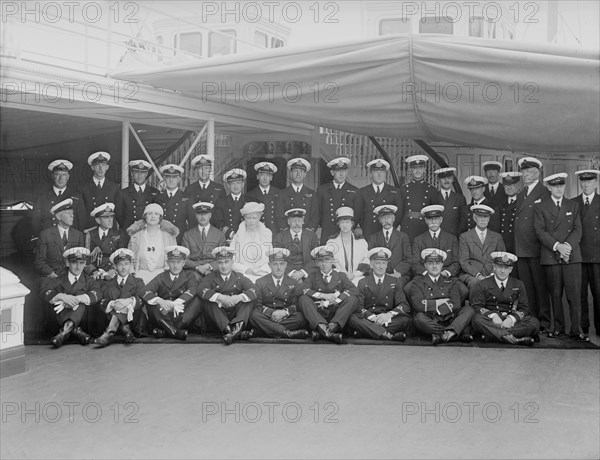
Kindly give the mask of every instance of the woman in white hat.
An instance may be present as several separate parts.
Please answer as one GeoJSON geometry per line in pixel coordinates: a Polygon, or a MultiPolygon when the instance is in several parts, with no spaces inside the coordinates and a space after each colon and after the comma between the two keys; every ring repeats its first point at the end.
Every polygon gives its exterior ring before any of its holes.
{"type": "Polygon", "coordinates": [[[144,208],[143,219],[136,222],[129,227],[127,231],[131,238],[129,243],[128,248],[134,252],[134,271],[137,277],[142,279],[145,284],[149,283],[153,278],[168,268],[165,250],[166,247],[177,244],[176,239],[179,232],[178,228],[170,222],[163,219],[164,212],[161,206],[155,203],[151,203],[144,208]]]}
{"type": "Polygon", "coordinates": [[[233,270],[241,273],[254,282],[260,277],[270,273],[268,250],[272,245],[272,233],[260,220],[265,208],[264,203],[250,202],[246,202],[240,211],[242,215],[243,219],[237,231],[233,237],[230,246],[235,249],[233,270]]]}
{"type": "Polygon", "coordinates": [[[368,245],[366,239],[357,237],[353,230],[356,222],[353,209],[349,207],[339,207],[336,212],[336,224],[340,231],[326,242],[327,249],[332,249],[336,261],[335,265],[337,270],[346,274],[351,281],[358,286],[358,281],[364,277],[364,274],[370,270],[370,264],[368,256],[368,245]]]}

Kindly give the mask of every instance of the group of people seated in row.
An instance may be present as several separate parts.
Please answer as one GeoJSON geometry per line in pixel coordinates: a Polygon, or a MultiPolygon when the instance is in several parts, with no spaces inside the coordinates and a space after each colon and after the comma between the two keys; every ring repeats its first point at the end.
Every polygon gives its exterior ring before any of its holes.
{"type": "MultiPolygon", "coordinates": [[[[52,341],[58,347],[70,333],[86,344],[92,339],[81,323],[89,329],[109,322],[95,342],[106,346],[120,327],[127,342],[144,333],[186,339],[188,329],[221,331],[226,343],[259,335],[294,338],[319,337],[340,343],[343,333],[376,339],[402,341],[408,332],[430,334],[434,344],[456,340],[471,341],[474,334],[508,343],[533,344],[541,331],[557,338],[565,333],[562,299],[563,287],[569,302],[572,338],[589,341],[582,327],[582,279],[591,285],[596,306],[599,260],[582,263],[582,256],[597,258],[598,245],[588,253],[580,250],[580,242],[598,239],[598,198],[596,192],[598,170],[577,171],[584,190],[580,204],[563,198],[567,174],[551,174],[539,185],[540,160],[526,157],[519,162],[520,171],[499,174],[501,164],[483,165],[487,177],[471,176],[464,181],[474,196],[470,206],[452,188],[455,168],[438,169],[440,191],[423,181],[427,156],[419,155],[406,159],[414,180],[399,189],[384,183],[390,165],[382,159],[368,163],[373,183],[357,191],[346,182],[349,159],[341,158],[328,162],[334,181],[308,195],[302,182],[310,165],[304,158],[288,161],[292,185],[274,196],[270,181],[277,167],[268,161],[256,164],[259,189],[243,194],[246,173],[238,168],[226,172],[223,178],[230,193],[210,202],[201,200],[216,189],[214,181],[200,181],[189,186],[185,204],[174,199],[183,192],[168,181],[178,184],[183,170],[175,164],[161,167],[168,188],[150,203],[138,188],[117,195],[117,204],[102,202],[88,213],[98,226],[83,233],[73,227],[78,204],[76,196],[57,202],[50,210],[56,224],[41,231],[34,264],[43,275],[42,297],[53,305],[62,330],[52,341]],[[135,209],[145,202],[141,218],[125,228],[113,225],[121,202],[135,209]],[[484,197],[485,192],[500,194],[499,186],[487,188],[493,177],[502,177],[506,201],[498,205],[484,197]],[[527,288],[526,280],[535,284],[541,276],[548,280],[553,309],[545,306],[538,286],[527,288]],[[173,217],[194,214],[195,225],[176,225],[165,217],[170,206],[173,217]],[[597,232],[585,232],[581,214],[597,232]],[[533,244],[518,241],[530,237],[530,226],[534,233],[533,244]],[[526,185],[519,193],[516,186],[522,177],[526,185]],[[322,241],[314,231],[319,226],[322,241]],[[514,269],[520,276],[509,276],[514,269]]],[[[150,165],[140,159],[130,164],[136,188],[144,185],[150,165]]],[[[202,154],[191,161],[201,170],[201,180],[213,164],[202,154]]]]}

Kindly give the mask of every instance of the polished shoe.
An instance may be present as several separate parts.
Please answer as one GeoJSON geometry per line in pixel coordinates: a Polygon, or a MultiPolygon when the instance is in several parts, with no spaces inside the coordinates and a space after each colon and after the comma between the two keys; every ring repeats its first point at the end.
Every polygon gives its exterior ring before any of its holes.
{"type": "Polygon", "coordinates": [[[538,333],[532,336],[532,337],[534,341],[534,342],[538,343],[542,340],[541,339],[540,333],[538,333]]]}
{"type": "Polygon", "coordinates": [[[176,339],[184,341],[186,340],[188,335],[188,331],[184,329],[176,329],[173,336],[176,339]]]}
{"type": "Polygon", "coordinates": [[[103,334],[98,337],[94,339],[93,343],[99,346],[100,347],[104,347],[108,346],[111,342],[114,334],[109,334],[111,333],[104,332],[103,334]]]}
{"type": "Polygon", "coordinates": [[[124,337],[124,343],[130,344],[130,343],[134,342],[135,338],[135,337],[129,325],[125,324],[121,326],[120,331],[123,335],[124,337]]]}
{"type": "Polygon", "coordinates": [[[285,329],[283,332],[283,338],[294,339],[305,339],[310,336],[310,334],[307,330],[303,329],[291,331],[292,330],[285,329]]]}
{"type": "Polygon", "coordinates": [[[243,320],[242,322],[235,323],[232,328],[227,327],[228,331],[223,337],[225,344],[228,345],[232,344],[240,335],[242,332],[244,324],[243,320]]]}
{"type": "Polygon", "coordinates": [[[160,339],[164,337],[165,335],[165,331],[159,328],[155,328],[152,330],[152,334],[155,338],[160,339]]]}
{"type": "Polygon", "coordinates": [[[253,337],[255,333],[254,329],[248,329],[250,330],[245,330],[240,333],[239,336],[239,340],[241,340],[245,341],[249,340],[253,337]]]}
{"type": "Polygon", "coordinates": [[[187,336],[187,331],[185,330],[179,329],[164,319],[159,319],[158,324],[168,337],[174,338],[180,340],[186,340],[187,336]]]}
{"type": "Polygon", "coordinates": [[[436,334],[432,334],[432,344],[433,346],[443,343],[442,335],[436,334]]]}
{"type": "Polygon", "coordinates": [[[549,332],[548,335],[549,338],[558,338],[564,336],[564,332],[558,332],[552,331],[554,332],[549,332]]]}
{"type": "Polygon", "coordinates": [[[473,342],[474,339],[472,335],[470,334],[461,334],[459,337],[459,341],[465,343],[469,343],[473,342]]]}
{"type": "Polygon", "coordinates": [[[509,344],[516,345],[517,343],[517,338],[515,337],[511,334],[507,334],[503,336],[501,336],[501,342],[507,343],[509,344]]]}
{"type": "Polygon", "coordinates": [[[380,338],[381,340],[392,341],[401,342],[405,341],[407,335],[403,332],[398,332],[394,334],[393,334],[389,332],[385,332],[380,338]]]}
{"type": "Polygon", "coordinates": [[[579,341],[586,342],[590,342],[590,341],[589,337],[585,334],[581,334],[577,335],[571,335],[571,338],[575,339],[579,341]]]}
{"type": "Polygon", "coordinates": [[[80,343],[82,345],[87,345],[89,344],[91,340],[91,336],[81,329],[81,327],[76,327],[72,332],[72,333],[77,339],[80,343]]]}
{"type": "Polygon", "coordinates": [[[534,345],[535,341],[536,340],[532,337],[528,336],[527,337],[523,337],[519,338],[516,339],[516,343],[517,345],[530,346],[530,347],[534,345]]]}
{"type": "Polygon", "coordinates": [[[72,331],[74,325],[72,321],[67,321],[63,326],[62,330],[58,334],[54,336],[51,340],[52,345],[56,348],[60,348],[66,339],[68,338],[72,331]]]}
{"type": "MultiPolygon", "coordinates": [[[[334,333],[330,330],[328,326],[322,323],[317,326],[316,331],[320,337],[338,344],[340,344],[344,341],[341,333],[334,333]]],[[[314,334],[313,339],[314,341],[314,334]]]]}

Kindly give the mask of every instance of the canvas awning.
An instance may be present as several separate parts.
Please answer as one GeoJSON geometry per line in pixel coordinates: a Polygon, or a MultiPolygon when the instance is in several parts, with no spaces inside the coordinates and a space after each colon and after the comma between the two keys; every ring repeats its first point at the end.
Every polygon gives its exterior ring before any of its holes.
{"type": "Polygon", "coordinates": [[[291,120],[367,135],[442,141],[460,145],[526,152],[594,152],[600,150],[600,73],[598,52],[558,45],[425,34],[421,35],[395,35],[314,48],[283,48],[250,54],[219,57],[177,65],[133,65],[128,61],[111,76],[116,78],[144,83],[160,88],[176,90],[202,104],[206,101],[217,102],[291,120]]]}

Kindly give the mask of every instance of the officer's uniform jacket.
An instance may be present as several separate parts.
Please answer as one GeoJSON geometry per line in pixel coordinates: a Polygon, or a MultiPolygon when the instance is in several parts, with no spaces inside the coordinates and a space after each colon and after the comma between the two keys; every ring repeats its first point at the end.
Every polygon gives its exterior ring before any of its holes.
{"type": "MultiPolygon", "coordinates": [[[[160,193],[156,198],[155,202],[163,208],[164,214],[163,218],[174,224],[179,230],[179,235],[176,237],[179,244],[183,238],[183,234],[189,229],[187,218],[188,214],[188,205],[190,201],[187,193],[178,188],[175,194],[170,199],[166,190],[160,193]]],[[[193,220],[192,225],[196,224],[196,219],[193,220]]]]}
{"type": "Polygon", "coordinates": [[[523,283],[519,280],[509,276],[505,282],[505,287],[504,292],[499,288],[493,276],[478,282],[473,289],[470,303],[476,313],[489,317],[496,313],[503,320],[510,316],[517,322],[524,318],[529,313],[527,294],[523,283]]]}
{"type": "Polygon", "coordinates": [[[541,203],[542,199],[550,196],[550,191],[539,182],[538,182],[529,195],[526,197],[527,187],[520,191],[517,196],[515,222],[514,220],[515,253],[519,258],[523,257],[528,258],[540,258],[541,244],[537,236],[534,225],[534,204],[541,203]]]}
{"type": "Polygon", "coordinates": [[[281,206],[280,199],[281,190],[272,186],[270,186],[267,194],[265,195],[260,188],[260,185],[246,194],[246,200],[249,202],[256,202],[265,204],[265,209],[261,217],[261,222],[263,222],[266,227],[270,229],[273,235],[277,234],[279,230],[280,215],[282,215],[284,211],[279,207],[281,206]]]}
{"type": "MultiPolygon", "coordinates": [[[[101,300],[103,296],[100,285],[96,280],[84,273],[81,273],[76,283],[72,286],[68,277],[68,271],[56,278],[46,278],[42,279],[41,288],[41,296],[44,301],[49,302],[57,295],[62,293],[76,296],[86,294],[90,299],[90,305],[94,305],[101,300]]],[[[85,307],[85,304],[80,303],[78,308],[85,307]]],[[[65,306],[65,310],[71,307],[65,306]]]]}
{"type": "Polygon", "coordinates": [[[181,299],[186,306],[194,297],[197,291],[198,281],[192,272],[181,271],[174,283],[171,279],[170,271],[166,270],[154,278],[145,286],[142,298],[146,303],[157,297],[159,297],[165,300],[171,300],[181,299]]]}
{"type": "Polygon", "coordinates": [[[256,280],[257,308],[269,318],[275,310],[286,309],[291,314],[297,311],[297,300],[300,293],[300,283],[286,275],[282,278],[280,287],[278,289],[274,282],[272,274],[268,274],[256,280]]]}
{"type": "Polygon", "coordinates": [[[580,248],[580,242],[582,235],[582,227],[579,207],[576,201],[562,198],[560,211],[558,210],[553,199],[549,197],[534,206],[534,224],[536,233],[542,244],[540,262],[541,265],[553,265],[565,263],[562,259],[559,261],[558,251],[554,252],[553,247],[556,242],[562,243],[566,242],[570,244],[572,251],[568,263],[581,263],[582,259],[580,248]]]}
{"type": "Polygon", "coordinates": [[[273,240],[273,247],[287,248],[290,252],[286,269],[286,274],[293,270],[304,270],[309,274],[313,271],[319,270],[311,255],[311,251],[318,246],[318,239],[316,233],[306,229],[302,229],[300,241],[300,246],[293,242],[292,236],[290,230],[286,229],[277,234],[273,240]]]}
{"type": "Polygon", "coordinates": [[[213,271],[202,279],[198,286],[197,295],[203,300],[208,301],[216,294],[221,294],[230,296],[234,295],[245,294],[249,300],[256,300],[257,297],[255,285],[246,277],[238,272],[231,271],[227,282],[224,281],[219,271],[213,271]]]}
{"type": "Polygon", "coordinates": [[[100,248],[102,255],[100,262],[98,262],[98,258],[94,258],[86,268],[86,271],[91,272],[95,269],[102,269],[106,271],[110,270],[112,266],[110,259],[111,254],[116,250],[120,248],[126,248],[128,243],[127,235],[123,232],[113,228],[109,229],[105,238],[102,242],[99,234],[100,232],[99,227],[94,227],[85,231],[85,246],[90,252],[94,251],[97,247],[100,248]]]}
{"type": "Polygon", "coordinates": [[[143,218],[143,214],[144,210],[147,205],[155,202],[159,192],[157,189],[146,184],[143,193],[137,193],[134,183],[126,188],[119,191],[117,195],[115,206],[115,217],[119,225],[123,229],[127,229],[135,222],[143,218]]]}
{"type": "Polygon", "coordinates": [[[56,220],[54,214],[50,213],[50,209],[55,205],[69,198],[73,200],[73,206],[74,216],[73,227],[80,230],[87,228],[87,218],[84,205],[80,193],[76,191],[74,187],[67,185],[60,197],[55,194],[52,186],[48,189],[40,194],[35,202],[33,212],[33,222],[32,235],[38,235],[43,229],[51,227],[56,224],[56,220]]]}
{"type": "Polygon", "coordinates": [[[246,195],[242,193],[237,201],[234,201],[230,194],[223,200],[218,201],[213,209],[213,213],[214,225],[222,231],[229,240],[232,236],[232,232],[237,232],[237,231],[242,220],[241,212],[240,211],[246,202],[247,200],[246,195]]]}
{"type": "Polygon", "coordinates": [[[491,208],[498,209],[507,201],[507,196],[501,181],[499,181],[494,195],[492,196],[489,189],[489,183],[485,188],[484,195],[488,200],[491,204],[491,208]]]}
{"type": "Polygon", "coordinates": [[[295,191],[292,185],[290,185],[284,189],[279,191],[279,213],[277,217],[278,223],[278,229],[282,230],[288,227],[287,218],[284,213],[289,209],[298,208],[306,209],[307,213],[305,219],[305,227],[311,229],[316,230],[313,214],[314,212],[311,208],[315,195],[315,191],[303,185],[299,193],[295,191]]]}
{"type": "Polygon", "coordinates": [[[338,292],[341,294],[337,297],[342,301],[348,298],[358,296],[358,289],[348,278],[345,274],[334,270],[330,272],[331,277],[330,281],[327,285],[320,270],[317,271],[312,273],[303,281],[301,288],[302,294],[318,299],[319,298],[314,296],[319,293],[331,294],[332,293],[338,292]]]}
{"type": "Polygon", "coordinates": [[[110,280],[105,281],[102,289],[103,297],[100,303],[100,307],[104,310],[111,301],[126,298],[134,298],[134,310],[137,310],[141,307],[142,303],[141,297],[145,294],[145,284],[140,278],[136,278],[133,274],[129,274],[123,287],[118,284],[116,276],[110,280]]]}
{"type": "Polygon", "coordinates": [[[387,266],[387,273],[394,273],[394,269],[403,276],[409,276],[413,258],[412,253],[412,246],[408,236],[404,233],[393,229],[390,233],[389,243],[386,243],[383,229],[369,237],[368,244],[369,250],[378,247],[385,247],[390,250],[392,254],[387,266]]]}
{"type": "Polygon", "coordinates": [[[433,281],[428,274],[415,278],[407,285],[408,289],[407,295],[414,312],[426,313],[444,317],[451,313],[456,313],[462,308],[461,304],[460,295],[456,279],[444,277],[440,275],[435,283],[433,281]],[[436,306],[436,300],[445,298],[451,299],[440,306],[436,306]]]}
{"type": "MultiPolygon", "coordinates": [[[[397,210],[394,223],[395,229],[400,223],[404,205],[401,190],[384,182],[380,187],[382,187],[380,193],[376,194],[372,183],[362,188],[358,191],[355,203],[355,215],[366,239],[367,238],[378,231],[382,228],[378,217],[374,214],[373,210],[377,207],[385,204],[397,206],[397,210]]],[[[333,217],[335,218],[335,209],[333,217]]]]}
{"type": "Polygon", "coordinates": [[[54,272],[58,275],[66,272],[67,268],[62,255],[65,250],[71,248],[84,246],[84,234],[71,226],[68,230],[68,238],[66,246],[63,246],[62,237],[56,225],[42,230],[37,241],[36,252],[34,262],[34,266],[40,274],[46,276],[54,272]]]}
{"type": "MultiPolygon", "coordinates": [[[[192,206],[199,202],[208,202],[214,205],[218,202],[226,198],[226,192],[224,186],[213,181],[209,181],[209,184],[206,189],[202,189],[198,180],[192,184],[188,185],[185,190],[189,198],[188,213],[188,223],[192,225],[197,222],[196,213],[192,206]]],[[[211,218],[211,224],[214,225],[214,212],[211,218]]]]}
{"type": "Polygon", "coordinates": [[[517,202],[516,200],[509,204],[507,199],[499,209],[500,223],[500,232],[505,243],[506,251],[515,254],[514,231],[514,225],[517,208],[517,202]]]}
{"type": "Polygon", "coordinates": [[[209,263],[216,270],[216,259],[210,252],[217,247],[226,246],[226,238],[222,231],[212,225],[211,224],[203,244],[201,242],[201,232],[199,226],[193,227],[184,234],[182,241],[182,245],[191,251],[185,262],[185,268],[192,268],[209,263]]]}
{"type": "Polygon", "coordinates": [[[491,252],[501,251],[505,251],[505,246],[501,235],[488,229],[484,243],[482,244],[476,230],[472,229],[462,234],[459,240],[459,260],[462,270],[469,275],[475,277],[479,274],[487,276],[493,273],[493,260],[491,257],[491,252]]]}
{"type": "Polygon", "coordinates": [[[305,226],[316,230],[321,225],[321,241],[324,242],[339,230],[335,222],[336,212],[338,208],[346,206],[356,209],[355,206],[358,194],[358,189],[353,185],[345,181],[341,189],[336,189],[334,183],[327,183],[320,186],[315,194],[315,198],[307,210],[307,214],[308,220],[305,226]]]}
{"type": "Polygon", "coordinates": [[[412,182],[402,185],[401,190],[403,198],[403,207],[399,207],[398,214],[403,216],[401,221],[402,225],[402,230],[407,233],[410,239],[412,240],[426,230],[427,226],[421,213],[421,209],[426,206],[443,204],[442,196],[438,190],[430,184],[423,180],[418,182],[412,182]]]}
{"type": "Polygon", "coordinates": [[[458,239],[453,235],[442,230],[439,231],[438,239],[438,244],[434,244],[433,240],[428,230],[415,238],[413,244],[413,275],[421,275],[427,270],[421,260],[421,251],[427,248],[437,248],[446,252],[447,256],[443,266],[443,270],[448,270],[452,277],[456,277],[460,273],[459,254],[459,248],[458,239]]]}
{"type": "Polygon", "coordinates": [[[95,225],[95,219],[90,216],[91,211],[104,203],[116,203],[116,199],[120,188],[118,184],[105,177],[102,187],[98,187],[92,179],[84,185],[80,187],[81,194],[86,214],[85,229],[95,225]]]}
{"type": "Polygon", "coordinates": [[[367,317],[373,314],[378,314],[392,311],[397,314],[410,315],[410,307],[398,279],[385,274],[381,286],[378,285],[372,273],[358,282],[359,298],[359,304],[363,317],[367,317]]]}
{"type": "Polygon", "coordinates": [[[442,205],[444,206],[444,210],[442,214],[443,220],[441,224],[441,229],[446,231],[452,234],[458,238],[463,233],[467,230],[467,225],[466,221],[467,211],[466,209],[467,205],[464,195],[451,191],[447,201],[443,195],[444,192],[439,191],[442,196],[442,205]]]}
{"type": "Polygon", "coordinates": [[[596,192],[590,204],[587,208],[584,203],[583,195],[579,195],[574,201],[578,203],[581,214],[582,232],[582,236],[580,244],[582,259],[582,263],[600,263],[600,196],[596,192]]]}

